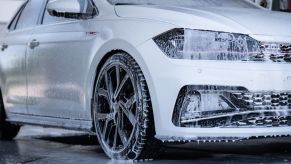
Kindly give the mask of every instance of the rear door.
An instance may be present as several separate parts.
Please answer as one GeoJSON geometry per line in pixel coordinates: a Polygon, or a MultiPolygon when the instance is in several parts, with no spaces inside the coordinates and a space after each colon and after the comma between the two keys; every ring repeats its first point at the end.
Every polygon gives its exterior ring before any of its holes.
{"type": "Polygon", "coordinates": [[[26,54],[30,52],[27,46],[29,41],[30,41],[33,30],[38,21],[42,3],[43,3],[43,0],[28,0],[23,6],[11,23],[5,33],[5,38],[1,42],[0,70],[2,90],[4,102],[7,112],[12,113],[27,114],[27,89],[26,54]]]}
{"type": "MultiPolygon", "coordinates": [[[[29,53],[27,57],[28,81],[28,102],[29,114],[48,117],[54,117],[68,119],[75,119],[90,120],[90,115],[86,112],[85,95],[85,84],[86,74],[89,64],[90,58],[90,49],[94,43],[92,41],[87,35],[88,20],[72,19],[51,16],[46,9],[44,13],[42,24],[35,28],[34,33],[32,37],[35,42],[36,47],[31,47],[34,53],[29,53]]],[[[79,3],[83,3],[88,0],[83,0],[79,3]]]]}

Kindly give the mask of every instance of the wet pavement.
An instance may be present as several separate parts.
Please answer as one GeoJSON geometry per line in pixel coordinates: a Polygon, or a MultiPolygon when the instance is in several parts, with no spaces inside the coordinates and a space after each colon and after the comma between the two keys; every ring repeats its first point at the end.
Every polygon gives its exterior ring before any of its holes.
{"type": "MultiPolygon", "coordinates": [[[[132,163],[129,161],[114,161],[107,158],[107,157],[99,146],[94,136],[89,136],[83,133],[71,131],[67,131],[55,129],[34,127],[27,126],[22,129],[20,134],[15,141],[0,141],[0,164],[65,164],[69,163],[84,164],[92,164],[90,163],[101,164],[132,163]]],[[[141,163],[157,164],[196,163],[250,163],[291,163],[291,138],[284,138],[280,139],[262,140],[257,140],[250,142],[246,142],[223,144],[195,144],[190,146],[191,150],[184,148],[166,148],[166,152],[162,154],[160,158],[154,161],[140,162],[141,163]]]]}

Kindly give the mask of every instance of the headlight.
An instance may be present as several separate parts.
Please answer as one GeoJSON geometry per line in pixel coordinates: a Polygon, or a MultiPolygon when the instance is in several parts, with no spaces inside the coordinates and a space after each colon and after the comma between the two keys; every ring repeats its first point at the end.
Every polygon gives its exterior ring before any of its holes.
{"type": "Polygon", "coordinates": [[[264,61],[264,55],[260,47],[260,43],[256,40],[247,35],[233,33],[219,32],[198,30],[184,29],[173,29],[154,38],[155,42],[164,53],[169,57],[175,59],[205,60],[216,60],[239,61],[264,61]]]}
{"type": "Polygon", "coordinates": [[[291,46],[290,44],[282,43],[261,43],[261,47],[263,54],[264,52],[265,59],[270,61],[277,62],[291,62],[291,46]]]}

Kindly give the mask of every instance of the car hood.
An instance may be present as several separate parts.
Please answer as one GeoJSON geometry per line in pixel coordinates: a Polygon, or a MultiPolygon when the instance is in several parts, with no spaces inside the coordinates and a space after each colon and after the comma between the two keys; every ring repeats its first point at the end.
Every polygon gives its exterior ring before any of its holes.
{"type": "Polygon", "coordinates": [[[197,8],[175,7],[147,5],[148,6],[122,5],[120,6],[116,6],[115,9],[118,16],[128,18],[136,18],[147,19],[170,23],[185,28],[199,29],[220,31],[241,33],[253,35],[284,36],[291,36],[291,14],[287,13],[270,11],[269,10],[259,9],[233,8],[215,8],[211,7],[197,8]]]}

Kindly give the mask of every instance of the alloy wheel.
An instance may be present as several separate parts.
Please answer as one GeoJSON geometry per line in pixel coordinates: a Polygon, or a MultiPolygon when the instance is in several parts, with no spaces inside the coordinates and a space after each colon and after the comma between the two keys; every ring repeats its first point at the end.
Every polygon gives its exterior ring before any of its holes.
{"type": "Polygon", "coordinates": [[[115,63],[110,65],[105,69],[101,72],[101,76],[99,76],[95,90],[95,100],[97,107],[94,113],[95,125],[97,129],[96,129],[103,144],[109,152],[118,152],[123,151],[127,147],[130,142],[138,121],[137,103],[139,102],[137,100],[138,96],[137,89],[134,84],[134,79],[132,74],[128,68],[121,63],[115,63]]]}

